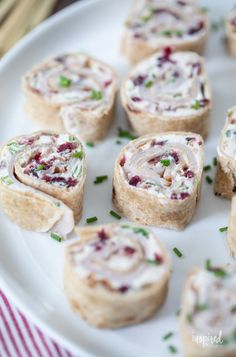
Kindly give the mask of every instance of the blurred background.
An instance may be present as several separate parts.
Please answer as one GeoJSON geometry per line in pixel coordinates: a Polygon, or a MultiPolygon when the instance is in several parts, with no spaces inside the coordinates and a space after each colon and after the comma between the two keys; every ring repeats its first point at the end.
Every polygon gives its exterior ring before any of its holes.
{"type": "Polygon", "coordinates": [[[71,4],[82,0],[0,0],[0,57],[4,55],[17,41],[41,22],[48,17],[53,14],[59,11],[65,7],[71,4]]]}

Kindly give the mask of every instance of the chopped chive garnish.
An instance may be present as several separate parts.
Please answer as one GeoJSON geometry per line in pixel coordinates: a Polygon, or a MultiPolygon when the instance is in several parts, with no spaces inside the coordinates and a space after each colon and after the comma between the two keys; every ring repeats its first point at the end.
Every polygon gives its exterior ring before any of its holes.
{"type": "Polygon", "coordinates": [[[170,164],[170,160],[166,159],[164,159],[160,161],[163,166],[168,167],[170,164]]]}
{"type": "Polygon", "coordinates": [[[196,306],[196,309],[198,312],[207,310],[209,307],[207,304],[200,304],[196,306]]]}
{"type": "Polygon", "coordinates": [[[138,227],[134,227],[133,229],[134,233],[141,234],[146,237],[150,236],[149,235],[148,231],[143,228],[138,227]]]}
{"type": "Polygon", "coordinates": [[[205,171],[203,172],[207,172],[211,170],[211,165],[208,165],[204,166],[203,170],[205,171]]]}
{"type": "Polygon", "coordinates": [[[65,76],[61,75],[59,78],[59,85],[62,87],[69,87],[71,84],[71,80],[65,76]]]}
{"type": "Polygon", "coordinates": [[[93,146],[94,148],[94,143],[92,142],[87,142],[86,144],[87,146],[92,148],[93,146]]]}
{"type": "Polygon", "coordinates": [[[194,104],[192,106],[193,109],[198,110],[200,107],[200,101],[199,100],[195,100],[194,104]]]}
{"type": "Polygon", "coordinates": [[[103,93],[100,91],[92,90],[90,94],[90,98],[94,100],[98,100],[97,101],[102,99],[103,97],[103,93]]]}
{"type": "Polygon", "coordinates": [[[119,220],[122,218],[119,214],[112,210],[110,211],[110,215],[119,220]]]}
{"type": "Polygon", "coordinates": [[[0,178],[3,183],[7,185],[10,185],[14,183],[14,182],[9,176],[5,176],[0,178]]]}
{"type": "Polygon", "coordinates": [[[231,130],[227,130],[225,133],[226,136],[229,137],[231,136],[231,130]]]}
{"type": "Polygon", "coordinates": [[[169,30],[163,30],[165,31],[161,31],[161,35],[169,37],[173,34],[173,31],[169,30]]]}
{"type": "Polygon", "coordinates": [[[210,10],[206,7],[201,7],[199,10],[203,13],[206,13],[210,10]]]}
{"type": "Polygon", "coordinates": [[[145,22],[147,22],[151,19],[152,15],[152,12],[150,15],[144,16],[140,18],[145,22]]]}
{"type": "Polygon", "coordinates": [[[137,138],[137,137],[132,134],[129,131],[125,130],[121,129],[123,128],[118,128],[118,137],[121,138],[127,138],[125,139],[133,140],[137,138]]]}
{"type": "Polygon", "coordinates": [[[41,164],[37,165],[37,166],[35,170],[36,171],[40,171],[44,169],[46,167],[42,164],[41,164]]]}
{"type": "Polygon", "coordinates": [[[217,158],[215,156],[213,159],[213,165],[216,166],[217,164],[217,158]]]}
{"type": "Polygon", "coordinates": [[[78,151],[80,152],[76,152],[72,154],[73,159],[74,158],[78,158],[82,159],[83,157],[83,151],[78,151]]]}
{"type": "Polygon", "coordinates": [[[172,345],[169,345],[168,348],[170,352],[174,354],[178,352],[177,348],[172,345]]]}
{"type": "Polygon", "coordinates": [[[58,207],[62,206],[61,205],[61,203],[59,202],[57,202],[54,204],[58,207]]]}
{"type": "Polygon", "coordinates": [[[118,140],[116,140],[116,144],[121,145],[122,143],[122,141],[118,140]]]}
{"type": "Polygon", "coordinates": [[[212,184],[213,181],[211,177],[210,176],[206,176],[205,179],[208,184],[212,184]]]}
{"type": "Polygon", "coordinates": [[[57,234],[52,232],[50,235],[52,239],[57,240],[55,241],[61,242],[62,240],[62,238],[58,235],[57,234]]]}
{"type": "Polygon", "coordinates": [[[69,141],[76,141],[76,137],[72,135],[69,136],[69,141]]]}
{"type": "Polygon", "coordinates": [[[106,175],[102,176],[97,176],[94,182],[94,184],[98,184],[102,183],[108,179],[108,176],[106,175]]]}
{"type": "Polygon", "coordinates": [[[93,217],[87,218],[86,221],[88,224],[91,223],[95,222],[99,219],[95,216],[93,217]]]}
{"type": "Polygon", "coordinates": [[[207,259],[205,263],[205,267],[207,271],[212,272],[216,277],[223,278],[227,276],[228,274],[224,269],[216,267],[212,267],[211,264],[211,260],[209,259],[207,259]]]}
{"type": "Polygon", "coordinates": [[[154,259],[155,260],[149,259],[144,260],[146,261],[146,263],[154,265],[159,265],[160,263],[158,260],[154,259]]]}
{"type": "Polygon", "coordinates": [[[227,232],[228,228],[227,226],[225,227],[223,227],[219,228],[219,231],[222,232],[227,232]]]}
{"type": "Polygon", "coordinates": [[[162,339],[165,340],[167,340],[173,336],[175,334],[172,332],[167,333],[166,335],[164,335],[162,339]]]}
{"type": "Polygon", "coordinates": [[[149,80],[145,85],[146,88],[151,88],[153,85],[153,81],[151,81],[149,80]]]}
{"type": "Polygon", "coordinates": [[[175,247],[174,246],[173,251],[176,255],[177,256],[180,258],[183,257],[183,253],[177,248],[175,247]]]}
{"type": "Polygon", "coordinates": [[[183,35],[183,31],[179,30],[176,30],[175,32],[177,36],[181,37],[183,35]]]}
{"type": "Polygon", "coordinates": [[[192,315],[190,313],[186,315],[186,318],[187,322],[191,324],[193,319],[192,315]]]}

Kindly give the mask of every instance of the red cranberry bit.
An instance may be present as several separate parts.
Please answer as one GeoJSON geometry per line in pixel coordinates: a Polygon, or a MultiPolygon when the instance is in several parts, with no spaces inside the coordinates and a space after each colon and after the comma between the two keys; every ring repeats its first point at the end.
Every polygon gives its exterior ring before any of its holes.
{"type": "Polygon", "coordinates": [[[180,199],[183,200],[189,197],[190,196],[189,193],[185,192],[181,192],[180,195],[180,199]]]}
{"type": "Polygon", "coordinates": [[[138,97],[132,97],[131,100],[135,102],[141,102],[142,100],[142,98],[138,97]]]}
{"type": "Polygon", "coordinates": [[[158,141],[154,140],[151,142],[151,146],[164,146],[166,144],[167,140],[165,141],[158,141]]]}
{"type": "Polygon", "coordinates": [[[136,39],[143,39],[144,38],[142,34],[138,33],[136,33],[132,36],[136,39]]]}
{"type": "Polygon", "coordinates": [[[123,286],[121,286],[118,290],[120,291],[118,292],[125,293],[129,290],[129,286],[125,285],[123,286]]]}
{"type": "Polygon", "coordinates": [[[103,245],[98,243],[98,244],[95,245],[94,248],[96,251],[99,251],[103,249],[103,245]]]}
{"type": "Polygon", "coordinates": [[[172,193],[171,196],[172,201],[173,200],[177,200],[178,198],[177,199],[177,194],[176,193],[172,193]]]}
{"type": "Polygon", "coordinates": [[[125,164],[126,160],[125,156],[123,156],[120,161],[120,165],[122,168],[125,164]]]}
{"type": "Polygon", "coordinates": [[[201,141],[199,141],[198,144],[200,146],[204,143],[201,141]]]}
{"type": "Polygon", "coordinates": [[[184,176],[185,174],[185,177],[189,178],[193,178],[195,175],[191,170],[187,170],[189,171],[185,172],[184,176]]]}
{"type": "Polygon", "coordinates": [[[135,253],[136,251],[133,247],[127,246],[125,248],[124,246],[124,251],[126,254],[127,255],[131,255],[135,253]]]}
{"type": "Polygon", "coordinates": [[[39,152],[35,154],[34,159],[36,162],[40,162],[41,156],[41,152],[39,152]]]}
{"type": "Polygon", "coordinates": [[[76,186],[76,184],[79,182],[77,180],[70,177],[66,180],[66,184],[68,188],[76,186]]]}
{"type": "Polygon", "coordinates": [[[172,54],[172,50],[171,47],[165,47],[163,50],[163,58],[168,59],[169,59],[170,55],[172,54]]]}
{"type": "Polygon", "coordinates": [[[136,86],[141,86],[147,78],[147,75],[140,75],[133,80],[133,84],[136,86]]]}
{"type": "Polygon", "coordinates": [[[201,20],[198,24],[190,28],[189,27],[188,34],[191,35],[195,34],[201,31],[204,27],[204,22],[202,21],[201,20]]]}
{"type": "Polygon", "coordinates": [[[232,124],[236,124],[236,119],[231,119],[230,122],[232,124]]]}
{"type": "Polygon", "coordinates": [[[179,162],[179,157],[177,153],[176,152],[172,152],[171,154],[170,152],[170,155],[174,160],[177,165],[179,162]]]}
{"type": "Polygon", "coordinates": [[[157,253],[155,253],[155,260],[160,264],[164,263],[163,262],[163,257],[161,256],[157,253]]]}
{"type": "Polygon", "coordinates": [[[186,6],[186,2],[182,1],[183,0],[178,0],[177,3],[178,5],[182,6],[186,6]]]}
{"type": "Polygon", "coordinates": [[[106,233],[104,229],[101,229],[101,230],[97,232],[98,237],[103,241],[109,239],[109,237],[107,233],[106,233]]]}
{"type": "Polygon", "coordinates": [[[205,98],[203,99],[201,99],[200,102],[200,107],[204,107],[210,103],[210,100],[209,100],[205,98]]]}
{"type": "Polygon", "coordinates": [[[165,47],[163,50],[163,54],[162,56],[157,58],[157,63],[158,61],[157,65],[158,67],[162,67],[162,66],[165,62],[169,62],[173,64],[176,64],[176,62],[172,60],[171,59],[170,57],[172,53],[172,51],[171,47],[165,47]]]}
{"type": "Polygon", "coordinates": [[[129,184],[132,186],[137,186],[138,183],[141,182],[141,178],[138,176],[134,176],[129,180],[129,184]]]}
{"type": "Polygon", "coordinates": [[[108,80],[104,82],[104,87],[106,88],[110,86],[112,82],[112,80],[108,80]]]}
{"type": "Polygon", "coordinates": [[[70,152],[77,147],[77,143],[75,143],[67,142],[62,144],[58,147],[57,152],[60,153],[66,150],[69,150],[70,152]]]}

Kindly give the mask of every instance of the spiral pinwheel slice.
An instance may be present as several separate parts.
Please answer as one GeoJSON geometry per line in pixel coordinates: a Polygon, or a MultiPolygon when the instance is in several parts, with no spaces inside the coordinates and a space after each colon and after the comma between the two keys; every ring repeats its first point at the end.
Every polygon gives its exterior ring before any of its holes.
{"type": "Polygon", "coordinates": [[[226,36],[228,49],[232,57],[236,58],[236,5],[229,13],[226,19],[226,36]]]}
{"type": "Polygon", "coordinates": [[[152,316],[164,302],[167,294],[171,263],[169,255],[152,230],[129,224],[122,225],[115,224],[86,228],[78,228],[76,231],[80,239],[66,248],[64,282],[66,294],[73,309],[90,324],[102,328],[115,328],[140,322],[152,316]]]}
{"type": "Polygon", "coordinates": [[[218,153],[217,162],[217,170],[215,182],[215,193],[217,196],[221,196],[225,198],[231,198],[235,195],[236,189],[236,107],[232,107],[228,112],[225,125],[222,131],[219,144],[217,149],[218,153]]]}
{"type": "Polygon", "coordinates": [[[116,76],[111,68],[107,65],[86,55],[77,53],[78,54],[67,54],[48,59],[36,66],[26,74],[23,80],[23,86],[26,98],[26,103],[25,108],[31,118],[39,123],[42,128],[61,131],[65,131],[73,135],[77,135],[84,140],[89,141],[94,141],[101,140],[107,133],[112,119],[117,89],[117,83],[116,76]]]}
{"type": "Polygon", "coordinates": [[[79,220],[82,212],[84,183],[86,175],[86,166],[85,155],[81,144],[77,137],[66,134],[60,134],[42,131],[27,135],[17,137],[9,141],[1,148],[0,155],[0,202],[7,216],[15,223],[24,229],[40,232],[45,232],[50,231],[62,238],[66,238],[66,235],[71,232],[74,226],[74,222],[79,220]]]}
{"type": "Polygon", "coordinates": [[[144,58],[167,46],[172,46],[175,50],[192,51],[202,54],[207,39],[209,26],[208,17],[203,9],[198,7],[193,1],[183,0],[185,1],[173,0],[136,0],[126,22],[126,29],[123,37],[121,46],[123,54],[133,63],[137,63],[144,58]]]}
{"type": "Polygon", "coordinates": [[[223,267],[212,267],[210,261],[206,270],[195,268],[189,274],[184,288],[180,318],[181,333],[184,350],[186,357],[234,357],[236,354],[236,338],[235,334],[236,328],[236,265],[231,265],[223,267]]]}
{"type": "Polygon", "coordinates": [[[203,159],[203,141],[200,135],[191,133],[171,132],[144,136],[131,142],[125,147],[121,151],[116,162],[113,183],[113,200],[118,210],[124,214],[128,219],[145,224],[181,230],[189,223],[195,211],[196,206],[200,193],[203,159]]]}
{"type": "Polygon", "coordinates": [[[208,134],[211,106],[211,92],[203,58],[192,52],[180,52],[172,53],[171,48],[165,48],[164,50],[139,63],[130,73],[123,83],[121,94],[123,105],[133,128],[139,135],[149,134],[154,132],[175,131],[188,131],[195,132],[201,135],[205,138],[208,134]]]}

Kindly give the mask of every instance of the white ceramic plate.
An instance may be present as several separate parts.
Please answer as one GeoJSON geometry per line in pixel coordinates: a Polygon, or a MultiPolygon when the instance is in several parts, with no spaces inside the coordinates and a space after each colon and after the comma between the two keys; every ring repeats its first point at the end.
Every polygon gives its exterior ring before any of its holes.
{"type": "MultiPolygon", "coordinates": [[[[162,335],[173,330],[175,334],[170,343],[178,347],[179,355],[182,355],[178,334],[178,327],[176,312],[179,308],[182,284],[189,268],[195,265],[202,266],[206,258],[211,258],[214,263],[225,263],[231,261],[225,241],[225,234],[218,231],[219,227],[227,226],[230,209],[230,202],[213,196],[213,188],[204,181],[201,199],[197,212],[190,226],[182,233],[156,229],[160,238],[171,251],[176,245],[184,254],[184,258],[180,259],[173,255],[174,266],[168,299],[159,313],[151,320],[139,325],[114,331],[98,330],[90,327],[71,312],[64,297],[62,279],[64,243],[58,244],[46,235],[25,232],[9,222],[2,213],[0,217],[0,268],[1,286],[19,308],[45,331],[77,355],[82,356],[112,357],[153,356],[164,357],[169,355],[167,343],[162,341],[162,335]]],[[[49,55],[70,51],[85,51],[111,64],[122,78],[129,68],[126,60],[119,55],[119,45],[123,22],[131,4],[131,0],[86,0],[71,6],[44,23],[26,37],[0,61],[0,138],[1,142],[17,134],[27,133],[37,129],[26,119],[22,109],[23,101],[21,86],[21,77],[26,70],[49,55]]],[[[117,126],[127,127],[125,116],[119,102],[115,121],[107,139],[95,148],[87,149],[88,155],[89,169],[86,187],[84,211],[81,225],[85,224],[86,217],[97,215],[101,224],[114,221],[108,212],[112,208],[111,197],[111,183],[114,161],[120,149],[116,142],[117,126]],[[109,174],[109,181],[100,185],[92,185],[96,175],[109,174]]],[[[236,103],[236,62],[229,58],[223,46],[223,29],[216,33],[211,33],[206,54],[208,70],[212,84],[214,101],[211,132],[206,144],[206,163],[212,163],[212,159],[216,154],[216,147],[219,135],[224,123],[227,109],[236,103]]],[[[228,11],[235,0],[221,1],[204,0],[201,4],[210,8],[210,18],[217,20],[228,11]]],[[[213,170],[209,175],[214,176],[213,170]]]]}

